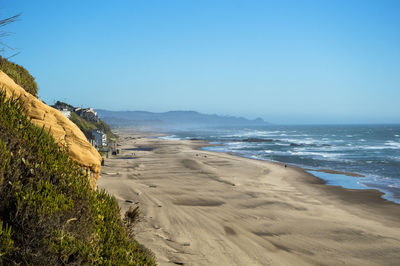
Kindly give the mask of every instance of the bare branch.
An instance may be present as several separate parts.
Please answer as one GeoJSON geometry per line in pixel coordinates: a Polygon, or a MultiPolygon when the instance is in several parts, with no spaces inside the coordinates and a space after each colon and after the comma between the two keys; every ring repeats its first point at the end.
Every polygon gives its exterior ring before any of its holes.
{"type": "Polygon", "coordinates": [[[6,26],[7,25],[18,20],[18,19],[22,13],[20,13],[18,14],[13,16],[2,20],[0,20],[0,27],[6,26]]]}
{"type": "MultiPolygon", "coordinates": [[[[0,31],[0,52],[1,54],[5,54],[7,50],[9,50],[14,51],[15,49],[9,46],[3,42],[4,38],[10,35],[11,33],[1,30],[0,31]]],[[[20,13],[18,14],[13,16],[5,19],[0,20],[0,28],[8,25],[18,20],[22,13],[20,13]]],[[[7,58],[9,58],[14,56],[18,54],[18,51],[17,53],[13,52],[15,53],[7,58]]]]}

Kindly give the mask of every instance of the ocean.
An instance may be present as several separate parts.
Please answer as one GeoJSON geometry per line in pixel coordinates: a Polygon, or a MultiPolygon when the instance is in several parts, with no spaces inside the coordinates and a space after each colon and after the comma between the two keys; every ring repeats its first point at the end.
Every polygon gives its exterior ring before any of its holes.
{"type": "Polygon", "coordinates": [[[227,152],[240,156],[256,159],[280,162],[308,169],[310,173],[326,181],[328,185],[333,185],[355,189],[376,189],[382,191],[386,199],[400,204],[400,125],[319,125],[283,126],[267,125],[269,126],[241,127],[229,127],[171,131],[163,138],[172,139],[199,139],[208,141],[212,144],[218,144],[218,146],[203,147],[206,151],[227,152]],[[315,171],[314,170],[329,170],[354,173],[364,176],[359,177],[315,171]]]}

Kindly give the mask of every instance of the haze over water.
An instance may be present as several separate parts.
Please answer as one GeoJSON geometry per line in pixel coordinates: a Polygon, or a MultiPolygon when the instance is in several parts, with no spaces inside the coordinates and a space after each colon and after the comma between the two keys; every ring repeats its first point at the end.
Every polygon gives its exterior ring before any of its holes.
{"type": "Polygon", "coordinates": [[[372,188],[377,189],[385,193],[384,198],[400,204],[400,125],[336,125],[296,126],[264,126],[240,128],[226,128],[199,129],[191,131],[176,131],[166,138],[190,139],[195,138],[207,140],[214,144],[222,145],[204,148],[213,151],[229,152],[233,154],[256,159],[278,161],[306,168],[317,169],[327,169],[361,174],[366,177],[355,177],[312,171],[313,174],[325,180],[328,184],[341,186],[347,188],[363,189],[372,188]]]}

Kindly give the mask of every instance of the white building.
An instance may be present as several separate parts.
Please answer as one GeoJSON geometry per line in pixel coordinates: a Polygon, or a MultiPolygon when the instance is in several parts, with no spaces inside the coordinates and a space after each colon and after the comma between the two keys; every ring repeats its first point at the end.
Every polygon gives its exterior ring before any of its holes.
{"type": "Polygon", "coordinates": [[[61,113],[68,118],[70,118],[71,114],[71,111],[70,111],[66,109],[62,110],[60,110],[61,113]]]}
{"type": "Polygon", "coordinates": [[[106,146],[107,144],[107,139],[106,134],[98,130],[94,130],[93,129],[92,134],[94,138],[95,146],[106,146]]]}

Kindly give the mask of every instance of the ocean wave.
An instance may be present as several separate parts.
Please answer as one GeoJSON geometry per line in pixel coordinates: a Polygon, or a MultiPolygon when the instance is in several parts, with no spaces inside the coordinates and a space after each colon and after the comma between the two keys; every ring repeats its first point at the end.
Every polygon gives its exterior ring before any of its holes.
{"type": "Polygon", "coordinates": [[[385,142],[385,145],[396,148],[400,148],[400,142],[398,142],[390,140],[390,141],[385,142]]]}
{"type": "Polygon", "coordinates": [[[302,139],[284,138],[286,139],[281,139],[282,142],[284,142],[288,143],[289,146],[294,147],[306,146],[317,147],[327,147],[332,145],[329,142],[311,138],[302,139]]]}
{"type": "Polygon", "coordinates": [[[307,145],[321,143],[321,142],[317,140],[307,139],[309,140],[303,139],[298,139],[288,138],[284,138],[279,140],[286,142],[290,144],[291,143],[302,145],[307,145]]]}
{"type": "Polygon", "coordinates": [[[249,143],[239,142],[226,142],[228,143],[224,143],[228,149],[233,150],[242,149],[251,148],[255,146],[249,143]]]}
{"type": "Polygon", "coordinates": [[[400,142],[395,142],[397,141],[388,140],[390,141],[386,141],[383,145],[372,145],[356,146],[361,149],[372,150],[376,150],[393,149],[399,149],[400,147],[400,142]]]}
{"type": "Polygon", "coordinates": [[[357,148],[353,146],[349,146],[329,145],[321,145],[317,146],[315,145],[313,146],[301,146],[293,147],[293,150],[298,151],[306,151],[325,152],[338,152],[336,151],[343,152],[347,152],[352,150],[356,150],[357,148]]]}
{"type": "Polygon", "coordinates": [[[326,153],[320,152],[302,151],[288,151],[289,154],[299,156],[316,156],[324,158],[337,158],[341,156],[343,156],[343,154],[337,153],[326,153]]]}
{"type": "Polygon", "coordinates": [[[400,156],[393,156],[388,158],[392,159],[391,160],[395,161],[399,161],[400,163],[400,156]]]}
{"type": "Polygon", "coordinates": [[[271,154],[276,152],[277,151],[269,150],[263,150],[264,153],[271,154]]]}
{"type": "Polygon", "coordinates": [[[255,131],[245,132],[241,132],[233,134],[226,135],[226,137],[265,137],[277,135],[277,134],[283,132],[281,131],[267,131],[253,130],[255,131]]]}
{"type": "Polygon", "coordinates": [[[181,140],[181,138],[176,136],[177,135],[170,135],[168,136],[164,136],[158,137],[159,139],[168,140],[181,140]]]}
{"type": "Polygon", "coordinates": [[[359,149],[370,150],[379,150],[392,149],[396,149],[396,147],[384,145],[372,145],[370,146],[358,146],[359,149]]]}

